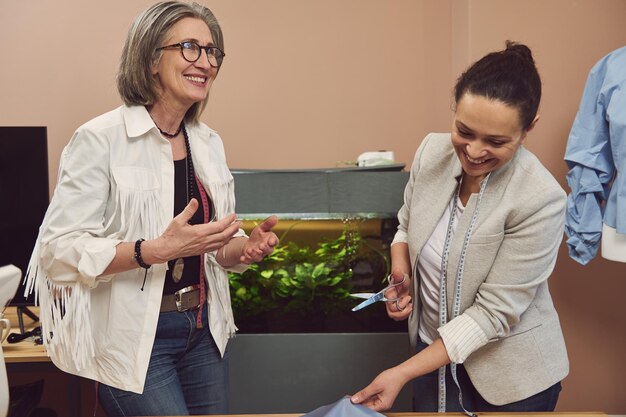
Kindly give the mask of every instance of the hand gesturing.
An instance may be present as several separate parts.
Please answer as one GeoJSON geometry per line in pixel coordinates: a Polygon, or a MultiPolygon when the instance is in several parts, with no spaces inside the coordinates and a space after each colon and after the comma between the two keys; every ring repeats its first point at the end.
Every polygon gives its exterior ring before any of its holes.
{"type": "Polygon", "coordinates": [[[254,228],[250,234],[249,238],[244,245],[240,262],[247,264],[258,262],[268,255],[272,253],[279,240],[272,229],[278,222],[278,218],[275,216],[271,216],[254,228]]]}

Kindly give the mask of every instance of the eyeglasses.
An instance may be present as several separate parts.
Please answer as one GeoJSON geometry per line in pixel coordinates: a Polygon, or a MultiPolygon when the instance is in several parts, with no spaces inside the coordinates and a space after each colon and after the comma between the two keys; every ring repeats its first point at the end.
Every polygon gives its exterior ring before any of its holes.
{"type": "Polygon", "coordinates": [[[193,41],[185,41],[182,42],[157,48],[157,51],[165,49],[180,48],[183,58],[190,63],[196,63],[200,58],[203,49],[205,51],[210,65],[211,67],[218,68],[221,66],[225,53],[215,46],[201,46],[197,43],[193,41]]]}

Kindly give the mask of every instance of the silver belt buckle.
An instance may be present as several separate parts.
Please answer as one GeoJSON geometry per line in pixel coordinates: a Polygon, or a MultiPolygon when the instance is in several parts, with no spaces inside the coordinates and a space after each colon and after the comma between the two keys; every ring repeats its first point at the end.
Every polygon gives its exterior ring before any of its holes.
{"type": "Polygon", "coordinates": [[[196,284],[191,286],[186,287],[179,290],[174,293],[176,306],[178,312],[183,312],[194,308],[198,308],[199,304],[196,306],[188,308],[184,308],[182,304],[182,298],[183,294],[191,292],[200,288],[200,285],[196,284]]]}

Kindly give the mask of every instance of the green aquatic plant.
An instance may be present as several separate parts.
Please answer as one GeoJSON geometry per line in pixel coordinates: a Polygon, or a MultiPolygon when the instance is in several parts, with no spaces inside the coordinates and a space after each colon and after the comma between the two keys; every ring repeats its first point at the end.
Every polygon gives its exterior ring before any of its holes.
{"type": "Polygon", "coordinates": [[[388,269],[388,261],[383,253],[372,248],[363,238],[354,222],[347,222],[338,238],[320,241],[315,248],[284,239],[290,228],[280,238],[281,243],[276,247],[273,253],[241,274],[229,273],[232,305],[236,318],[248,317],[270,312],[286,313],[303,315],[322,314],[329,314],[341,309],[345,310],[348,304],[346,300],[354,286],[352,279],[354,262],[369,256],[382,256],[388,269]]]}

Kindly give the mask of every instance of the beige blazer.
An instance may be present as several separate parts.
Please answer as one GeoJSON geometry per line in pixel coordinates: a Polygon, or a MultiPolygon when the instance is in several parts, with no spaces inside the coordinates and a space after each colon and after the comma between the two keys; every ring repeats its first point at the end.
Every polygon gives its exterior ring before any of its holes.
{"type": "MultiPolygon", "coordinates": [[[[554,178],[532,153],[521,146],[513,159],[505,166],[492,173],[480,204],[478,217],[468,246],[462,280],[461,313],[470,316],[486,334],[489,342],[471,354],[463,364],[479,393],[489,402],[496,405],[508,404],[531,396],[562,380],[569,372],[569,363],[558,316],[550,295],[547,281],[554,267],[564,228],[566,194],[554,178]]],[[[412,290],[414,309],[409,320],[409,333],[412,345],[416,343],[420,306],[418,292],[419,279],[415,266],[423,246],[432,233],[446,206],[454,195],[462,169],[451,143],[450,134],[430,134],[424,140],[415,155],[408,184],[405,189],[404,204],[398,215],[400,224],[398,233],[407,239],[414,276],[412,290]]],[[[477,202],[477,194],[472,194],[459,221],[450,246],[447,282],[448,317],[451,316],[457,270],[463,241],[477,202]]]]}

